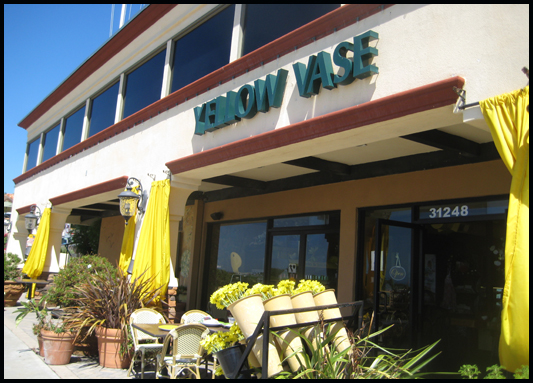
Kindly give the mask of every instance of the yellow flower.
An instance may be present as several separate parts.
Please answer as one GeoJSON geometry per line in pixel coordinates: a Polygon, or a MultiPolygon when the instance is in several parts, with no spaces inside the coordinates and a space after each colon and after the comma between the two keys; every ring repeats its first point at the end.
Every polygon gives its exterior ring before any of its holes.
{"type": "Polygon", "coordinates": [[[226,308],[234,302],[238,300],[247,295],[248,289],[248,283],[241,282],[237,282],[237,283],[226,285],[220,288],[213,293],[210,298],[210,302],[216,305],[217,308],[222,309],[226,308]]]}
{"type": "Polygon", "coordinates": [[[310,291],[314,294],[316,294],[325,290],[325,287],[319,282],[315,280],[300,280],[300,281],[296,289],[295,288],[292,294],[295,295],[303,292],[310,291]]]}
{"type": "Polygon", "coordinates": [[[293,293],[295,282],[293,281],[287,280],[283,280],[278,283],[277,287],[278,295],[285,294],[289,294],[293,295],[293,293]]]}

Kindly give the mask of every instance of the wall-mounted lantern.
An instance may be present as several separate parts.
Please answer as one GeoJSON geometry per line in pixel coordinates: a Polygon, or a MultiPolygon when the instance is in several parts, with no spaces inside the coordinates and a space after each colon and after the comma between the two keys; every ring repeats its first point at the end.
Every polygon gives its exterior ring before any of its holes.
{"type": "Polygon", "coordinates": [[[141,206],[142,201],[143,197],[143,189],[140,181],[136,178],[130,177],[127,182],[126,190],[119,194],[118,197],[120,201],[120,212],[125,220],[127,226],[128,220],[136,214],[138,209],[142,213],[144,212],[141,206]],[[139,194],[132,192],[133,186],[138,186],[139,194]]]}
{"type": "Polygon", "coordinates": [[[40,218],[42,214],[38,206],[34,204],[30,208],[30,213],[28,213],[25,217],[25,227],[28,231],[29,234],[32,234],[34,228],[35,229],[38,225],[38,221],[40,218]],[[36,210],[38,211],[36,215],[36,210]]]}

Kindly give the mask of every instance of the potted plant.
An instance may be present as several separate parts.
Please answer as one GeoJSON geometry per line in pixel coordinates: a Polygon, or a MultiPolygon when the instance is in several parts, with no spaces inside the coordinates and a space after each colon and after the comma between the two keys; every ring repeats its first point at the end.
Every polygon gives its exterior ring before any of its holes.
{"type": "MultiPolygon", "coordinates": [[[[71,258],[68,264],[55,276],[46,296],[48,304],[55,306],[59,306],[66,312],[72,311],[74,306],[76,306],[76,298],[75,287],[84,282],[88,281],[90,276],[100,273],[109,273],[112,277],[116,276],[117,269],[105,258],[97,255],[85,255],[75,258],[71,258]]],[[[75,344],[75,350],[79,351],[88,356],[97,356],[98,352],[97,339],[94,333],[89,336],[86,336],[90,326],[86,326],[80,333],[75,344]]]]}
{"type": "Polygon", "coordinates": [[[77,335],[79,335],[84,327],[89,326],[86,337],[94,332],[98,340],[99,362],[103,367],[116,368],[128,368],[131,359],[133,346],[128,328],[129,318],[134,311],[151,303],[159,295],[160,287],[151,291],[149,287],[154,277],[141,280],[143,274],[133,281],[119,268],[116,273],[106,270],[100,273],[89,276],[88,280],[75,288],[77,305],[74,312],[67,313],[68,323],[78,330],[77,335]]]}
{"type": "MultiPolygon", "coordinates": [[[[239,341],[244,340],[244,336],[237,324],[233,324],[228,332],[219,332],[207,335],[205,339],[201,341],[202,347],[206,350],[208,354],[214,354],[220,364],[214,373],[218,375],[224,374],[227,378],[233,373],[238,366],[237,365],[244,351],[244,345],[238,343],[239,341]]],[[[250,378],[249,373],[239,375],[239,378],[250,378]]],[[[248,366],[246,362],[242,369],[248,370],[248,366]]]]}
{"type": "Polygon", "coordinates": [[[41,331],[44,327],[48,312],[46,308],[46,299],[44,296],[38,303],[33,299],[26,302],[21,302],[22,307],[14,311],[18,314],[15,322],[17,327],[23,319],[30,313],[34,313],[36,315],[37,323],[34,323],[33,328],[33,333],[37,336],[39,348],[39,354],[44,358],[44,350],[42,338],[41,331]]]}
{"type": "Polygon", "coordinates": [[[74,343],[76,336],[75,332],[68,323],[60,319],[52,319],[51,317],[47,317],[40,331],[44,352],[44,357],[45,363],[52,365],[61,365],[68,364],[74,349],[74,343]]]}
{"type": "Polygon", "coordinates": [[[25,290],[25,286],[14,280],[21,277],[21,270],[17,267],[21,263],[21,259],[15,254],[11,253],[4,253],[4,306],[10,307],[15,306],[18,300],[25,290]]]}

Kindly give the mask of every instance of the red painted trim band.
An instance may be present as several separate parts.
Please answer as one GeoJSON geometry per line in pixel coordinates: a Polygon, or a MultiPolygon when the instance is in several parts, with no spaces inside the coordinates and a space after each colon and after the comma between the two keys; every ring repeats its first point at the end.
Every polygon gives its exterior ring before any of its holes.
{"type": "Polygon", "coordinates": [[[454,86],[462,89],[465,80],[458,76],[396,94],[297,123],[281,128],[191,155],[165,163],[173,174],[177,174],[233,159],[324,136],[404,116],[453,104],[457,101],[457,96],[453,90],[454,86]]]}

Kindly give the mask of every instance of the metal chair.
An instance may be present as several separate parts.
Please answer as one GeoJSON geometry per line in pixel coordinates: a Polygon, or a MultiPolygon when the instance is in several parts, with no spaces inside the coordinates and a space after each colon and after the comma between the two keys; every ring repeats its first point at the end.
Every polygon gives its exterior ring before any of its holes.
{"type": "Polygon", "coordinates": [[[167,323],[164,317],[161,313],[149,308],[143,308],[135,311],[130,317],[129,324],[133,339],[135,351],[127,375],[129,377],[133,368],[134,364],[139,356],[141,357],[141,378],[144,378],[145,359],[146,353],[154,355],[163,348],[163,344],[159,343],[159,339],[151,336],[132,327],[133,324],[138,323],[150,324],[167,323]],[[149,341],[153,343],[140,343],[149,341]]]}
{"type": "Polygon", "coordinates": [[[182,324],[199,323],[205,318],[203,317],[208,317],[212,318],[211,315],[201,310],[190,310],[183,314],[180,321],[182,324]]]}
{"type": "Polygon", "coordinates": [[[199,367],[201,362],[205,355],[205,351],[199,342],[210,332],[203,324],[195,323],[182,325],[172,330],[165,338],[162,350],[157,356],[156,378],[167,377],[161,373],[166,369],[171,379],[175,379],[182,371],[187,370],[194,374],[197,379],[201,378],[199,367]],[[172,340],[172,356],[166,355],[169,348],[172,340]]]}

